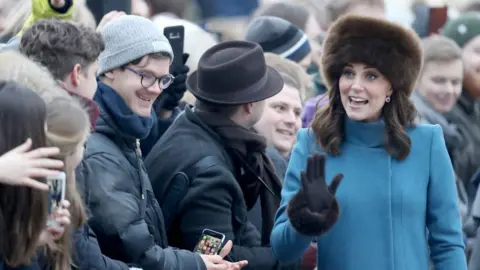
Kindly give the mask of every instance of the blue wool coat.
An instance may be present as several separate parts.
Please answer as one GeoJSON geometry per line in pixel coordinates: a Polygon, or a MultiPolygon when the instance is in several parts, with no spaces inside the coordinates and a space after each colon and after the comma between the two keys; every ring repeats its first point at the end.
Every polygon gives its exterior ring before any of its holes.
{"type": "MultiPolygon", "coordinates": [[[[445,144],[440,126],[426,125],[419,125],[407,131],[411,139],[411,152],[405,160],[399,161],[390,156],[384,148],[384,122],[364,123],[345,119],[345,139],[341,146],[341,155],[334,157],[327,154],[326,169],[327,184],[337,173],[344,173],[344,178],[337,191],[337,199],[340,206],[340,217],[330,231],[318,237],[318,269],[325,270],[428,270],[430,257],[436,270],[467,270],[466,264],[454,174],[445,144]]],[[[306,159],[315,151],[323,152],[315,141],[314,133],[303,128],[297,135],[297,141],[290,160],[282,192],[282,200],[271,236],[272,249],[277,259],[287,262],[300,258],[313,239],[298,232],[292,227],[286,212],[287,204],[300,188],[300,172],[306,168],[306,159]]]]}

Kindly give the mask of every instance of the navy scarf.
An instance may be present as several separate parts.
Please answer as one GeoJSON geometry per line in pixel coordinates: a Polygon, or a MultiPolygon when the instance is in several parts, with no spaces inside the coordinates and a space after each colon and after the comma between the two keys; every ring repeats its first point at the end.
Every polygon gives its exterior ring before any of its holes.
{"type": "Polygon", "coordinates": [[[119,129],[123,133],[136,139],[144,139],[149,135],[154,121],[155,115],[153,110],[151,116],[145,118],[134,113],[119,94],[109,86],[98,80],[98,88],[94,98],[95,101],[105,104],[106,109],[111,117],[113,122],[119,129]]]}

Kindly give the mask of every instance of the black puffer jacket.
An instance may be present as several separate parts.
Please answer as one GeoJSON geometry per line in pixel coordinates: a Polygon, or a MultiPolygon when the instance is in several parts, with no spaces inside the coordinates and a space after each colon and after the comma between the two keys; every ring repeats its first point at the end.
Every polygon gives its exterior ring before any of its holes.
{"type": "Polygon", "coordinates": [[[110,258],[137,265],[145,270],[176,269],[206,269],[200,256],[191,252],[169,248],[167,240],[162,212],[154,196],[150,182],[145,170],[136,140],[122,133],[105,109],[103,102],[98,101],[100,116],[97,121],[96,130],[88,139],[84,159],[77,169],[77,182],[84,195],[85,202],[90,212],[89,224],[95,233],[103,253],[110,258]]]}
{"type": "Polygon", "coordinates": [[[78,229],[74,234],[75,242],[75,250],[74,263],[75,267],[71,269],[82,270],[129,270],[129,266],[121,261],[115,260],[103,255],[97,240],[95,233],[89,227],[87,223],[78,229]]]}

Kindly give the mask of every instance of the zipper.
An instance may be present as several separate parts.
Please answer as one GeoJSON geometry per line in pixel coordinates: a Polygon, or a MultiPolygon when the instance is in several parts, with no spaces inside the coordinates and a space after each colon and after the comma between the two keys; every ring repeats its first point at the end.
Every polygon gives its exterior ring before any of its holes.
{"type": "MultiPolygon", "coordinates": [[[[139,139],[136,139],[135,148],[136,160],[138,167],[138,174],[140,181],[142,202],[144,206],[143,213],[141,214],[146,214],[147,209],[149,201],[147,200],[145,196],[146,188],[144,188],[143,181],[142,170],[144,167],[142,163],[143,162],[141,154],[140,141],[139,139]]],[[[157,229],[156,230],[155,234],[159,234],[158,237],[162,238],[160,230],[156,227],[161,223],[161,221],[155,208],[155,206],[154,202],[150,202],[153,211],[152,211],[154,216],[151,218],[155,219],[150,221],[154,223],[152,226],[157,229]]]]}

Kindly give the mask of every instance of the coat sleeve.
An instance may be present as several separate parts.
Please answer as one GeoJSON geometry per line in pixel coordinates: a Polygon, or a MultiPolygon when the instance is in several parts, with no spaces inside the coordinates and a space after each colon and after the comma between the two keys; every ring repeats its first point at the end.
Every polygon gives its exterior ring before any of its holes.
{"type": "Polygon", "coordinates": [[[454,269],[463,270],[467,270],[464,248],[462,229],[457,196],[454,172],[445,144],[441,127],[437,125],[433,127],[430,155],[430,175],[427,198],[427,227],[429,231],[429,242],[431,257],[436,270],[449,270],[454,269]]]}
{"type": "Polygon", "coordinates": [[[142,217],[140,207],[142,199],[132,193],[132,181],[135,177],[125,170],[127,166],[118,161],[114,157],[104,153],[100,155],[95,155],[84,159],[77,173],[87,185],[84,191],[91,216],[89,223],[91,227],[96,233],[101,233],[119,239],[121,247],[128,258],[124,258],[128,262],[132,262],[145,270],[174,269],[182,270],[187,269],[206,269],[203,261],[199,255],[191,252],[169,248],[163,248],[155,244],[154,239],[149,230],[146,222],[142,217]]]}
{"type": "Polygon", "coordinates": [[[259,232],[246,220],[238,220],[239,223],[248,222],[245,231],[236,240],[233,226],[234,218],[232,212],[232,208],[239,207],[234,205],[242,204],[242,198],[234,198],[231,194],[238,193],[238,187],[232,184],[236,181],[233,174],[221,165],[215,165],[201,173],[192,181],[192,185],[187,194],[184,205],[182,205],[183,213],[180,223],[181,237],[183,240],[183,246],[189,250],[194,249],[204,229],[209,229],[225,234],[225,242],[231,240],[235,243],[242,243],[242,245],[234,245],[227,259],[233,261],[248,260],[248,266],[242,269],[276,269],[278,265],[278,261],[274,258],[270,247],[262,247],[259,232]]]}
{"type": "Polygon", "coordinates": [[[77,265],[79,269],[94,269],[117,270],[128,270],[129,268],[126,264],[120,261],[114,260],[108,257],[103,255],[100,249],[96,236],[93,231],[89,228],[88,224],[86,224],[77,230],[74,237],[75,239],[75,265],[77,265]]]}
{"type": "Polygon", "coordinates": [[[65,0],[65,6],[59,9],[51,5],[50,0],[31,0],[32,4],[32,11],[23,26],[21,31],[17,34],[20,36],[24,33],[22,32],[29,27],[37,21],[41,19],[57,18],[60,19],[72,19],[73,16],[75,0],[65,0]]]}
{"type": "Polygon", "coordinates": [[[307,129],[301,129],[297,135],[297,142],[293,149],[282,189],[282,199],[276,215],[274,227],[271,234],[271,244],[275,257],[283,262],[290,262],[301,258],[309,246],[313,239],[313,238],[302,234],[296,231],[292,225],[287,214],[287,207],[288,203],[301,187],[300,176],[300,171],[305,169],[308,156],[307,145],[309,139],[308,136],[307,129]]]}

